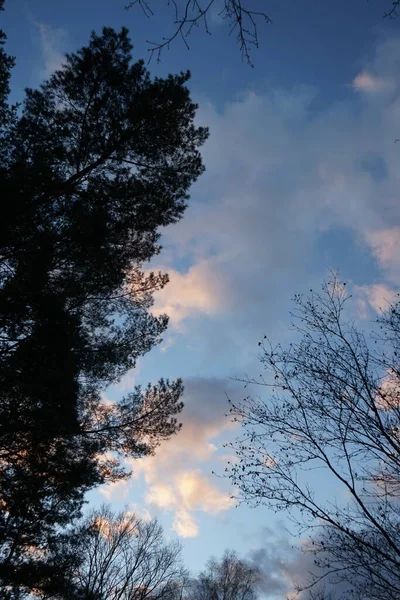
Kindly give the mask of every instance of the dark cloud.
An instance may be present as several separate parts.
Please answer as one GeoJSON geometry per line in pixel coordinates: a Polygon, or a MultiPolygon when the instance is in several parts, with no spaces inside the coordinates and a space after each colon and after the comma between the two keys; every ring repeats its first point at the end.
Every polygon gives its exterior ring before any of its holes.
{"type": "Polygon", "coordinates": [[[190,377],[184,379],[184,395],[183,399],[185,406],[182,415],[183,427],[188,426],[195,426],[202,430],[209,428],[225,428],[229,421],[226,416],[229,410],[228,397],[238,398],[243,394],[243,386],[227,377],[225,378],[204,378],[190,377]]]}
{"type": "MultiPolygon", "coordinates": [[[[282,600],[287,597],[293,597],[299,587],[304,587],[310,584],[316,575],[320,576],[324,575],[324,571],[318,570],[314,563],[314,554],[305,552],[305,544],[290,536],[286,531],[281,534],[275,529],[263,528],[261,536],[264,545],[250,551],[246,559],[260,570],[261,578],[259,590],[262,597],[267,599],[282,600]]],[[[332,600],[340,600],[346,598],[353,588],[349,583],[340,581],[333,576],[328,576],[313,588],[314,593],[318,590],[323,590],[327,599],[331,595],[332,600]]],[[[306,590],[296,595],[296,600],[310,600],[310,592],[306,590]]]]}

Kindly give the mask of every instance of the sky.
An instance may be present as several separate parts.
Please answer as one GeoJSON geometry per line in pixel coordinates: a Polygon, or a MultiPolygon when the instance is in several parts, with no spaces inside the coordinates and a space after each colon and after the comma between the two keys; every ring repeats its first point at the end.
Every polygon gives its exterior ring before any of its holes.
{"type": "MultiPolygon", "coordinates": [[[[139,361],[137,368],[105,393],[110,400],[119,398],[136,384],[166,378],[184,377],[185,388],[182,432],[161,447],[154,457],[133,462],[133,479],[90,494],[90,502],[110,501],[116,507],[127,505],[141,514],[159,517],[168,537],[182,539],[185,563],[196,573],[211,554],[218,556],[228,547],[262,567],[264,598],[282,598],[293,590],[293,582],[308,570],[304,557],[293,549],[287,518],[266,508],[251,509],[232,500],[230,482],[221,477],[230,457],[223,444],[239,433],[226,417],[227,397],[240,398],[244,391],[234,378],[261,373],[256,344],[266,332],[273,341],[290,341],[288,312],[293,294],[318,287],[331,269],[338,270],[354,294],[355,317],[364,328],[399,288],[400,278],[400,144],[394,142],[400,135],[400,20],[383,20],[382,15],[390,6],[390,0],[339,0],[333,4],[319,0],[261,0],[251,3],[266,10],[273,22],[259,29],[260,48],[252,54],[254,69],[242,62],[237,45],[217,16],[211,20],[211,36],[196,30],[188,51],[179,40],[148,68],[155,75],[191,69],[190,89],[199,106],[197,122],[210,127],[210,138],[202,152],[207,171],[193,187],[189,207],[182,221],[163,231],[163,250],[151,267],[170,272],[170,284],[155,297],[154,311],[170,315],[170,324],[162,344],[139,361]]],[[[165,2],[150,21],[136,8],[125,12],[123,0],[94,0],[59,2],[52,0],[8,0],[0,19],[9,39],[7,49],[18,58],[12,81],[13,100],[21,99],[24,87],[34,87],[62,63],[64,53],[86,44],[91,30],[104,26],[128,26],[135,47],[134,58],[148,58],[148,39],[159,40],[171,30],[173,15],[165,2]]]]}

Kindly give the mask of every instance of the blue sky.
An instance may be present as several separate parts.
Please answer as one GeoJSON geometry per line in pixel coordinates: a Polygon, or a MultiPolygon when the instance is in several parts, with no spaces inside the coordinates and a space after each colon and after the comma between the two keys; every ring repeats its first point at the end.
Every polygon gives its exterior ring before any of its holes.
{"type": "MultiPolygon", "coordinates": [[[[274,22],[260,29],[260,49],[253,54],[254,70],[241,62],[239,50],[223,25],[214,22],[211,37],[196,31],[189,51],[178,41],[148,68],[157,75],[189,68],[192,72],[191,91],[200,105],[198,121],[210,127],[211,136],[203,151],[207,172],[193,187],[190,206],[183,220],[164,232],[164,250],[153,265],[171,273],[170,285],[156,297],[154,311],[169,313],[172,322],[162,344],[139,362],[137,369],[106,394],[111,400],[128,391],[135,383],[182,375],[186,385],[182,433],[160,449],[156,457],[135,462],[132,482],[112,486],[91,496],[96,503],[105,497],[118,506],[128,503],[141,513],[159,516],[169,536],[181,536],[186,563],[193,571],[201,568],[210,554],[220,554],[229,547],[263,565],[265,596],[281,598],[291,590],[291,581],[307,568],[302,558],[292,552],[284,517],[264,509],[235,508],[229,497],[229,483],[212,475],[212,471],[223,472],[229,458],[222,445],[236,434],[225,415],[226,395],[239,396],[244,392],[230,377],[258,373],[257,342],[265,332],[276,341],[289,341],[288,314],[292,294],[317,287],[330,268],[339,270],[354,291],[354,315],[366,328],[377,310],[400,286],[400,256],[399,145],[393,142],[400,134],[400,22],[381,19],[391,0],[341,0],[333,4],[316,0],[252,2],[265,8],[274,22]]],[[[160,39],[172,25],[171,12],[164,6],[153,20],[147,20],[138,9],[124,12],[124,0],[94,0],[59,2],[52,0],[7,0],[1,23],[9,38],[9,51],[18,57],[13,80],[13,99],[18,100],[25,86],[35,86],[61,62],[64,51],[72,51],[87,42],[90,31],[104,25],[129,27],[138,59],[147,55],[146,39],[160,39]]],[[[324,486],[331,495],[343,493],[325,481],[324,486]]]]}

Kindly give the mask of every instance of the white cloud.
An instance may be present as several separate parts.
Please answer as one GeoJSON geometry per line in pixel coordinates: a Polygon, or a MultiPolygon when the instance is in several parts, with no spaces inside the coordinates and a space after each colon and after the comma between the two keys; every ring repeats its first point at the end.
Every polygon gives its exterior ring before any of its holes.
{"type": "Polygon", "coordinates": [[[388,279],[396,283],[400,283],[400,226],[395,226],[382,229],[378,229],[366,233],[366,239],[371,248],[373,254],[382,270],[384,270],[388,279]]]}
{"type": "Polygon", "coordinates": [[[355,293],[359,302],[361,317],[363,318],[367,318],[367,304],[378,313],[388,308],[388,306],[392,304],[396,301],[397,295],[395,291],[382,283],[377,283],[363,286],[354,286],[355,293]]]}
{"type": "Polygon", "coordinates": [[[34,21],[34,24],[39,33],[43,62],[44,64],[42,70],[44,78],[47,78],[56,70],[60,69],[65,59],[65,53],[64,49],[67,41],[67,35],[65,30],[61,28],[54,28],[46,24],[34,21]]]}
{"type": "MultiPolygon", "coordinates": [[[[258,369],[256,344],[263,332],[283,343],[282,322],[286,323],[292,293],[317,286],[328,270],[348,263],[337,233],[345,230],[354,243],[354,250],[370,256],[372,269],[376,260],[383,277],[372,284],[357,272],[346,273],[362,291],[360,301],[376,308],[384,298],[391,299],[397,250],[397,228],[400,224],[398,193],[400,188],[399,151],[392,132],[400,131],[400,98],[384,94],[364,94],[362,103],[350,93],[347,100],[317,111],[312,107],[318,91],[302,86],[286,90],[273,90],[265,94],[247,93],[220,109],[200,100],[199,122],[210,126],[211,136],[204,149],[206,172],[194,188],[192,201],[184,220],[166,230],[164,237],[164,256],[172,280],[156,298],[155,311],[170,313],[173,326],[186,335],[177,338],[183,345],[179,358],[183,367],[191,360],[215,373],[241,373],[258,369]],[[326,258],[323,249],[328,237],[330,252],[326,258]],[[188,353],[189,344],[196,349],[194,353],[188,353]],[[183,263],[186,268],[169,268],[183,263]]],[[[198,533],[198,513],[223,512],[229,508],[229,491],[221,489],[220,482],[208,475],[219,457],[218,438],[231,435],[221,409],[227,384],[218,380],[189,380],[186,390],[183,430],[159,450],[157,455],[132,464],[137,477],[143,478],[147,487],[146,498],[150,506],[174,513],[174,529],[182,535],[193,536],[198,533]]],[[[365,71],[388,80],[398,78],[397,63],[400,57],[400,41],[392,41],[379,48],[375,58],[365,71]]]]}
{"type": "MultiPolygon", "coordinates": [[[[400,188],[399,149],[394,142],[395,132],[400,130],[400,97],[366,94],[361,105],[351,93],[347,99],[316,111],[313,106],[318,91],[302,86],[296,86],[291,89],[272,90],[265,94],[248,93],[219,109],[200,99],[199,122],[210,126],[211,136],[204,149],[206,172],[194,189],[192,202],[184,219],[166,231],[166,251],[170,261],[184,259],[190,265],[185,274],[177,276],[159,306],[171,313],[173,322],[177,324],[194,317],[186,329],[211,356],[214,352],[223,360],[229,352],[232,357],[231,369],[242,363],[251,342],[255,348],[256,338],[267,328],[270,335],[281,329],[280,324],[286,317],[290,298],[293,293],[315,285],[327,272],[328,268],[340,268],[344,262],[340,240],[335,246],[335,232],[347,231],[356,248],[365,243],[365,253],[378,254],[378,232],[392,230],[392,249],[396,255],[400,214],[398,192],[400,188]],[[328,237],[330,246],[328,258],[320,249],[328,237]]],[[[399,81],[397,63],[400,57],[400,40],[392,40],[382,44],[365,72],[388,81],[399,81]]],[[[382,280],[376,284],[389,286],[386,277],[394,278],[394,269],[384,262],[381,247],[379,265],[382,269],[382,280]]],[[[344,273],[360,285],[366,283],[356,272],[344,273]]]]}
{"type": "Polygon", "coordinates": [[[190,513],[185,510],[180,510],[176,511],[173,526],[173,530],[181,537],[196,537],[199,533],[199,528],[195,520],[190,513]]]}
{"type": "Polygon", "coordinates": [[[162,353],[166,353],[167,352],[169,348],[173,346],[175,340],[173,336],[167,336],[166,339],[164,339],[160,347],[160,350],[162,353]]]}
{"type": "MultiPolygon", "coordinates": [[[[346,256],[338,232],[345,231],[359,254],[364,253],[370,260],[363,272],[342,273],[358,284],[365,307],[378,307],[384,299],[389,300],[397,282],[399,211],[398,192],[400,188],[399,146],[393,143],[396,131],[400,131],[400,97],[383,94],[364,94],[361,101],[351,93],[345,101],[315,110],[316,91],[301,86],[286,90],[274,90],[265,94],[248,93],[219,109],[202,101],[199,120],[211,128],[211,138],[203,150],[207,171],[195,186],[191,203],[185,218],[164,233],[166,270],[171,273],[171,282],[156,298],[155,311],[169,313],[174,327],[179,329],[180,355],[178,348],[179,372],[243,373],[248,367],[258,370],[256,342],[264,332],[277,341],[283,341],[282,322],[286,323],[291,294],[318,285],[329,269],[349,264],[353,256],[346,256]]],[[[229,495],[211,475],[212,465],[219,460],[220,437],[230,435],[228,421],[224,416],[227,381],[192,379],[187,382],[182,431],[159,449],[156,456],[133,462],[134,476],[145,482],[148,507],[173,512],[174,528],[180,535],[193,536],[198,533],[200,513],[222,513],[229,508],[229,495]]],[[[400,57],[400,41],[392,41],[381,46],[367,71],[385,79],[398,78],[397,63],[400,57]]]]}
{"type": "Polygon", "coordinates": [[[133,391],[135,387],[140,370],[139,366],[137,364],[135,368],[136,369],[132,369],[125,373],[121,379],[114,386],[115,390],[124,393],[133,391]]]}
{"type": "Polygon", "coordinates": [[[108,502],[122,502],[127,499],[129,492],[129,480],[121,480],[119,481],[102,486],[99,490],[102,495],[106,498],[108,502]]]}

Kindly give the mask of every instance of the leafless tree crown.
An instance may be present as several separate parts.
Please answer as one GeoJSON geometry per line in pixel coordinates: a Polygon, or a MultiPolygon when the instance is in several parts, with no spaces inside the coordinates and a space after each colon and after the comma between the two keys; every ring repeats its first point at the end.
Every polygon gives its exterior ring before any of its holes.
{"type": "MultiPolygon", "coordinates": [[[[244,3],[240,0],[224,0],[220,2],[213,0],[186,0],[182,3],[175,0],[167,0],[167,5],[173,10],[173,27],[170,35],[157,42],[147,41],[149,45],[150,59],[155,55],[159,61],[163,49],[169,48],[173,41],[180,38],[188,49],[189,47],[189,38],[195,28],[202,26],[207,34],[210,34],[210,23],[213,18],[221,19],[226,22],[229,28],[229,34],[235,36],[243,59],[252,67],[251,51],[259,47],[259,38],[258,29],[260,24],[267,24],[272,21],[266,12],[257,10],[248,2],[244,3]]],[[[138,5],[148,18],[154,16],[152,0],[131,0],[126,6],[127,10],[138,5]]]]}
{"type": "Polygon", "coordinates": [[[252,505],[266,504],[278,510],[287,509],[302,535],[308,530],[311,538],[305,549],[315,555],[315,569],[305,584],[311,586],[323,578],[339,583],[346,580],[360,599],[391,600],[399,597],[400,579],[400,303],[396,304],[382,314],[370,335],[366,335],[349,319],[346,307],[351,299],[346,287],[335,275],[323,288],[322,293],[310,292],[309,297],[295,296],[294,342],[286,348],[272,345],[266,338],[260,343],[261,361],[267,371],[257,380],[246,379],[245,384],[257,384],[266,390],[266,397],[248,396],[231,407],[232,418],[242,425],[243,436],[234,443],[238,461],[231,466],[230,475],[241,499],[252,505]]]}
{"type": "Polygon", "coordinates": [[[105,506],[92,512],[85,523],[83,530],[87,532],[82,538],[81,549],[83,561],[73,576],[77,588],[81,590],[84,598],[107,598],[107,600],[174,600],[179,597],[187,578],[187,573],[181,562],[181,548],[178,542],[165,542],[161,525],[155,519],[147,521],[126,510],[119,513],[113,512],[105,506]]]}

